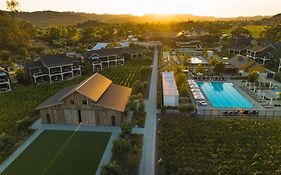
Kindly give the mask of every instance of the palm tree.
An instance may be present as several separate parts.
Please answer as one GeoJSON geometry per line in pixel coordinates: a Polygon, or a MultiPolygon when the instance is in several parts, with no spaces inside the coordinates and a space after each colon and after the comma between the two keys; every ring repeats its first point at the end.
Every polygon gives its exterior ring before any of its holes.
{"type": "Polygon", "coordinates": [[[19,2],[15,0],[8,0],[6,1],[7,9],[11,11],[12,13],[13,18],[15,19],[15,13],[18,12],[19,4],[19,2]]]}

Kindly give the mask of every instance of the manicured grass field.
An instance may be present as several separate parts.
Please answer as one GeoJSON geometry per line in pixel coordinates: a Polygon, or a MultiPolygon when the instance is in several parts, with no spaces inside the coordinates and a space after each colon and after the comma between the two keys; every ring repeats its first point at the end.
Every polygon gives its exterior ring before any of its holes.
{"type": "Polygon", "coordinates": [[[281,174],[281,119],[265,119],[267,120],[258,119],[193,119],[185,117],[170,117],[168,118],[162,118],[158,127],[158,146],[159,156],[157,160],[162,159],[159,174],[180,174],[191,175],[222,174],[244,174],[267,175],[274,175],[281,174]]]}
{"type": "Polygon", "coordinates": [[[96,170],[103,155],[106,146],[110,137],[111,133],[85,132],[57,131],[44,131],[1,175],[91,175],[95,174],[96,170]]]}

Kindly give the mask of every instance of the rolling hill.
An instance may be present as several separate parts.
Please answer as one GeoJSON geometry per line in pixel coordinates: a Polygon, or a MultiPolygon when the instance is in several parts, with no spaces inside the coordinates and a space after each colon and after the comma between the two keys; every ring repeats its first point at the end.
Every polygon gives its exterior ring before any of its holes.
{"type": "MultiPolygon", "coordinates": [[[[117,15],[109,14],[100,14],[102,15],[91,13],[84,13],[66,12],[44,11],[37,11],[35,12],[20,12],[16,14],[16,18],[36,25],[74,25],[85,22],[89,20],[92,20],[103,23],[120,23],[133,22],[137,23],[166,22],[177,22],[190,20],[199,21],[208,21],[225,20],[229,21],[230,20],[250,20],[257,21],[265,18],[269,18],[269,16],[259,16],[247,17],[225,18],[219,18],[208,16],[196,16],[188,14],[175,14],[165,15],[149,14],[142,16],[136,16],[128,14],[117,15]]],[[[5,11],[4,11],[4,13],[10,13],[5,11]]]]}

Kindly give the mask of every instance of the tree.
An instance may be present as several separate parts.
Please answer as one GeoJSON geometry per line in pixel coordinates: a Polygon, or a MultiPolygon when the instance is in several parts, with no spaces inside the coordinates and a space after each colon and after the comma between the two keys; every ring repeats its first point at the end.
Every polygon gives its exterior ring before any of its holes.
{"type": "Polygon", "coordinates": [[[250,72],[248,75],[248,81],[250,82],[254,82],[258,79],[259,75],[258,73],[254,71],[255,72],[250,72]]]}
{"type": "Polygon", "coordinates": [[[24,71],[22,69],[18,69],[16,72],[16,78],[18,82],[19,83],[24,84],[28,84],[28,82],[25,77],[24,71]]]}
{"type": "Polygon", "coordinates": [[[9,51],[7,50],[4,50],[0,51],[0,59],[4,61],[9,61],[10,55],[9,51]]]}
{"type": "Polygon", "coordinates": [[[238,27],[240,28],[237,28],[231,32],[231,33],[233,37],[241,35],[249,35],[250,36],[251,35],[250,31],[244,28],[238,27]]]}
{"type": "Polygon", "coordinates": [[[274,78],[276,81],[281,82],[281,72],[277,72],[279,73],[275,73],[274,78]]]}
{"type": "Polygon", "coordinates": [[[102,165],[101,171],[101,175],[122,175],[122,172],[120,166],[115,162],[117,161],[114,161],[110,162],[110,163],[103,166],[102,165]]]}
{"type": "Polygon", "coordinates": [[[218,62],[218,60],[214,58],[210,58],[208,62],[209,62],[209,63],[213,68],[218,62]]]}
{"type": "Polygon", "coordinates": [[[186,114],[184,113],[189,113],[193,111],[194,110],[194,106],[191,104],[180,104],[178,108],[180,112],[186,114]]]}
{"type": "Polygon", "coordinates": [[[123,122],[121,125],[122,134],[124,137],[124,138],[128,139],[130,136],[132,132],[133,124],[130,122],[123,122]]]}
{"type": "Polygon", "coordinates": [[[7,0],[6,3],[7,9],[11,11],[12,13],[13,19],[15,19],[15,13],[18,12],[19,4],[19,2],[15,0],[7,0]]]}
{"type": "Polygon", "coordinates": [[[205,71],[204,66],[202,64],[198,64],[196,67],[196,72],[198,73],[202,73],[202,75],[205,71]]]}
{"type": "Polygon", "coordinates": [[[183,83],[185,83],[187,80],[187,76],[183,73],[178,73],[177,75],[176,73],[175,79],[177,86],[177,87],[181,87],[183,83]]]}
{"type": "Polygon", "coordinates": [[[274,26],[270,27],[263,32],[263,36],[270,41],[273,41],[278,42],[276,41],[281,41],[281,25],[276,25],[278,26],[274,26]]]}
{"type": "Polygon", "coordinates": [[[188,95],[188,88],[187,83],[183,83],[180,88],[180,91],[179,92],[180,96],[185,97],[189,96],[188,95]]]}
{"type": "Polygon", "coordinates": [[[123,138],[119,138],[113,142],[112,155],[113,160],[114,160],[120,161],[126,159],[127,154],[131,149],[131,144],[129,140],[123,138]]]}
{"type": "Polygon", "coordinates": [[[143,96],[142,94],[138,94],[136,95],[131,95],[128,102],[128,107],[131,111],[132,110],[138,114],[144,112],[144,101],[143,96]]]}
{"type": "Polygon", "coordinates": [[[213,71],[217,74],[224,73],[225,69],[225,64],[222,62],[218,62],[218,64],[217,62],[213,68],[213,71]]]}

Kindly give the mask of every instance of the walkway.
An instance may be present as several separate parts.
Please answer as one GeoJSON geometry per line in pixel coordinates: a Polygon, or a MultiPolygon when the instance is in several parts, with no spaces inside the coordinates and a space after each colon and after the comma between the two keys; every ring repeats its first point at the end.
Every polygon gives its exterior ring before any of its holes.
{"type": "Polygon", "coordinates": [[[158,62],[158,51],[155,51],[154,54],[153,68],[151,77],[151,81],[149,94],[149,98],[145,103],[145,111],[147,112],[147,116],[145,126],[144,133],[143,150],[141,162],[139,170],[139,175],[154,175],[155,173],[155,155],[156,133],[156,127],[157,105],[157,74],[158,70],[157,66],[158,62]]]}

